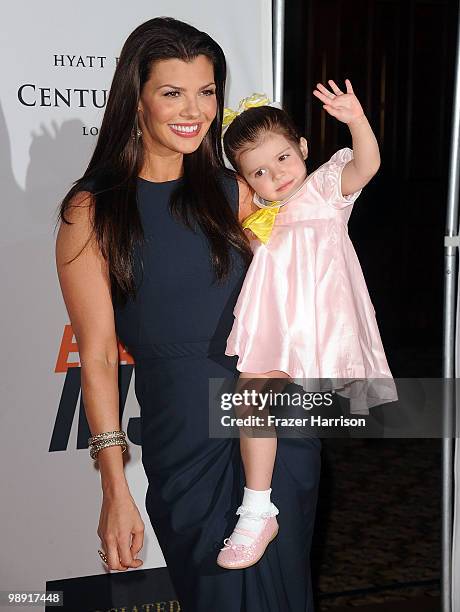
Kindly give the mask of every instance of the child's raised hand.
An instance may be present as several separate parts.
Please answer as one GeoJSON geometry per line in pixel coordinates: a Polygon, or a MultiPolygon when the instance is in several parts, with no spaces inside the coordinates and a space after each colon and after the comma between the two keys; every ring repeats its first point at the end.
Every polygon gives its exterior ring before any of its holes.
{"type": "Polygon", "coordinates": [[[323,107],[330,115],[347,124],[349,124],[361,119],[365,115],[360,103],[355,95],[350,81],[345,78],[346,89],[346,93],[342,92],[332,79],[328,81],[333,92],[331,92],[319,82],[313,92],[313,94],[324,103],[323,107]]]}

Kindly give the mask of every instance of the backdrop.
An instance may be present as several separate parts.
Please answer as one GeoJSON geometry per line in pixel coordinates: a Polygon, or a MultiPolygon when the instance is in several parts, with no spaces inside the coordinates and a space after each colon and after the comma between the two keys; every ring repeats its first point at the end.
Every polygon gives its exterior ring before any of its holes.
{"type": "MultiPolygon", "coordinates": [[[[85,418],[81,410],[79,354],[60,292],[55,265],[55,236],[53,232],[58,203],[75,179],[83,173],[95,143],[116,60],[126,37],[137,25],[155,16],[171,15],[205,30],[221,44],[229,62],[229,76],[226,103],[234,106],[240,98],[253,92],[264,92],[272,96],[272,40],[270,0],[219,2],[208,0],[192,3],[185,0],[162,0],[112,4],[107,0],[64,3],[54,0],[44,0],[38,3],[8,3],[8,18],[1,19],[0,162],[2,193],[1,272],[3,297],[1,327],[3,343],[2,357],[1,464],[3,492],[1,565],[2,589],[45,589],[46,582],[105,573],[97,552],[100,542],[96,533],[101,503],[100,476],[88,454],[85,418]]],[[[126,468],[128,480],[146,526],[145,541],[141,554],[145,569],[164,566],[164,560],[143,506],[147,483],[141,466],[138,433],[138,410],[129,356],[124,357],[121,383],[127,395],[122,425],[131,440],[131,459],[126,468]]]]}

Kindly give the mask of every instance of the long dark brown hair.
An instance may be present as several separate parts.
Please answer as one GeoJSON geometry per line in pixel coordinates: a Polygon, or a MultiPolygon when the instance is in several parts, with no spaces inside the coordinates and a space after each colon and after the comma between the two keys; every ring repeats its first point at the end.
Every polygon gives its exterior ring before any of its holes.
{"type": "Polygon", "coordinates": [[[108,263],[113,303],[123,305],[129,296],[135,297],[136,291],[134,276],[134,244],[144,237],[136,199],[138,176],[143,166],[144,154],[141,138],[137,138],[137,112],[140,95],[144,84],[148,79],[154,62],[174,58],[189,62],[201,54],[208,57],[213,64],[217,103],[217,114],[200,146],[195,152],[183,156],[184,175],[171,197],[170,204],[172,212],[190,227],[197,221],[209,241],[211,260],[217,279],[225,279],[231,267],[230,244],[238,250],[248,264],[253,253],[227,198],[221,182],[222,175],[235,175],[225,168],[222,152],[221,135],[226,74],[226,61],[222,49],[210,36],[188,24],[168,17],[150,19],[136,28],[127,39],[122,49],[114,75],[95,149],[84,175],[75,182],[60,204],[57,222],[61,219],[68,224],[65,214],[74,196],[80,191],[90,191],[93,196],[92,233],[79,255],[94,234],[102,254],[108,263]]]}
{"type": "Polygon", "coordinates": [[[264,134],[268,132],[274,132],[283,136],[299,149],[299,136],[296,128],[292,120],[284,110],[266,105],[264,106],[249,108],[236,117],[229,126],[226,131],[223,138],[225,154],[234,168],[238,171],[238,160],[239,156],[242,152],[255,145],[264,134]]]}

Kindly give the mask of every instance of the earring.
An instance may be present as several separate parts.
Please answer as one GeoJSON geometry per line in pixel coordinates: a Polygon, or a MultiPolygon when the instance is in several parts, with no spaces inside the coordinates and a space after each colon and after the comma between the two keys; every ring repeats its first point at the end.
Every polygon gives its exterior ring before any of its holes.
{"type": "Polygon", "coordinates": [[[136,115],[134,129],[135,135],[137,138],[137,139],[141,138],[142,134],[142,132],[140,128],[139,127],[139,119],[137,113],[136,115]]]}

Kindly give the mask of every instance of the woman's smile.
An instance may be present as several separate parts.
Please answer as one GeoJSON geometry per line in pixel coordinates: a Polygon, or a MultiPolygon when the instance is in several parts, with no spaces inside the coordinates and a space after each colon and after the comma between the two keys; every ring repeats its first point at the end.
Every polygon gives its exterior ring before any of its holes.
{"type": "Polygon", "coordinates": [[[168,124],[172,132],[179,136],[183,138],[192,138],[199,134],[201,127],[202,123],[175,123],[173,124],[168,124]]]}

